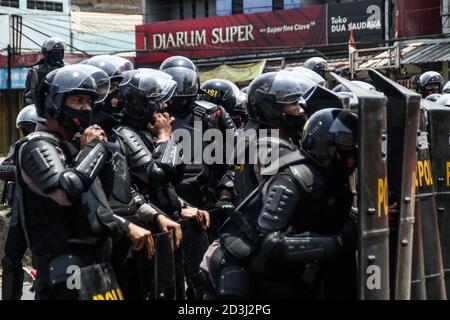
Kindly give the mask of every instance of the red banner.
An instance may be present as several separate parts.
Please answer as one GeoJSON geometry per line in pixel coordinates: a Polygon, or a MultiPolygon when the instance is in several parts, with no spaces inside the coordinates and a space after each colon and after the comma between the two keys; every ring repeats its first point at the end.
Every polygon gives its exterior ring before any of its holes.
{"type": "Polygon", "coordinates": [[[166,58],[173,55],[183,55],[194,59],[236,55],[255,54],[253,53],[298,49],[304,46],[326,44],[326,6],[313,6],[306,8],[249,14],[203,18],[192,20],[167,21],[152,23],[136,26],[136,46],[137,52],[136,63],[140,64],[161,62],[166,58]]]}
{"type": "Polygon", "coordinates": [[[397,0],[397,9],[399,13],[398,20],[398,38],[429,35],[442,33],[442,19],[440,13],[440,0],[397,0]]]}

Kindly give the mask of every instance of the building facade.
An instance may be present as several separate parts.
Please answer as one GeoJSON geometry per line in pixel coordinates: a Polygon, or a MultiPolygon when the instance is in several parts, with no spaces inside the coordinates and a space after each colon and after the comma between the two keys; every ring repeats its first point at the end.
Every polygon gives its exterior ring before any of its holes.
{"type": "Polygon", "coordinates": [[[290,9],[332,3],[356,2],[359,0],[265,0],[177,0],[173,1],[155,0],[143,0],[142,5],[145,23],[170,20],[180,20],[191,19],[215,16],[227,16],[242,13],[268,12],[276,10],[290,9]]]}

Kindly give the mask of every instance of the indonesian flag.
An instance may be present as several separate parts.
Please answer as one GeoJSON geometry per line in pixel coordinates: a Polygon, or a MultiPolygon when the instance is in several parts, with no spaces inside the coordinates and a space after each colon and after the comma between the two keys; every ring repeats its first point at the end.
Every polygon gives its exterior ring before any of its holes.
{"type": "Polygon", "coordinates": [[[396,10],[396,16],[395,31],[395,39],[399,38],[398,37],[399,25],[399,10],[396,10]]]}
{"type": "Polygon", "coordinates": [[[349,47],[349,54],[351,54],[355,52],[356,50],[356,44],[354,38],[353,31],[354,30],[350,29],[350,33],[348,45],[349,47]]]}

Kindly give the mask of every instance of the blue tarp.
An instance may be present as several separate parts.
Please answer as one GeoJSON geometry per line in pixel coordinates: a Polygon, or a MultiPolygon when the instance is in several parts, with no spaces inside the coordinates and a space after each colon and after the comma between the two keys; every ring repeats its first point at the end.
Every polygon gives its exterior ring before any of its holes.
{"type": "MultiPolygon", "coordinates": [[[[27,73],[29,69],[30,68],[12,68],[11,81],[12,89],[23,89],[25,88],[25,84],[27,73]]],[[[5,68],[1,68],[0,71],[0,89],[7,89],[7,69],[5,68]]]]}

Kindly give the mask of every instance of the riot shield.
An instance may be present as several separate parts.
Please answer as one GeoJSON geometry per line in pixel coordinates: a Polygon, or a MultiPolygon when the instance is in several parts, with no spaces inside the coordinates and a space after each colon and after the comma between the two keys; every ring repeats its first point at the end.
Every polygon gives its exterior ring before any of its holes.
{"type": "Polygon", "coordinates": [[[378,93],[366,90],[354,85],[349,81],[332,73],[336,80],[346,86],[356,94],[359,100],[358,133],[358,178],[357,182],[359,222],[358,241],[358,297],[363,300],[389,300],[389,241],[387,190],[386,137],[386,98],[378,93]]]}
{"type": "Polygon", "coordinates": [[[176,278],[175,257],[174,252],[173,237],[171,232],[165,232],[153,235],[155,247],[155,254],[153,258],[154,262],[154,282],[155,300],[174,300],[176,297],[176,278]]]}
{"type": "MultiPolygon", "coordinates": [[[[100,264],[97,264],[82,268],[79,271],[80,280],[79,299],[82,300],[124,300],[122,293],[120,289],[111,265],[108,263],[104,263],[100,264]]],[[[73,276],[78,277],[77,272],[73,276]]]]}
{"type": "MultiPolygon", "coordinates": [[[[418,211],[420,214],[423,243],[423,249],[427,299],[433,300],[440,299],[446,299],[441,247],[437,219],[437,214],[434,190],[435,182],[433,178],[432,167],[430,162],[429,145],[426,122],[426,109],[422,106],[420,113],[419,130],[417,140],[417,160],[416,183],[416,198],[419,202],[418,211]]],[[[422,103],[426,100],[422,100],[422,103]]]]}
{"type": "Polygon", "coordinates": [[[314,113],[322,109],[329,108],[336,108],[343,109],[343,103],[340,97],[338,96],[332,91],[328,89],[321,86],[314,86],[312,89],[305,93],[304,98],[306,105],[305,114],[309,117],[314,113]]]}
{"type": "Polygon", "coordinates": [[[415,201],[414,213],[415,217],[414,232],[413,243],[412,264],[411,287],[411,300],[426,300],[427,296],[425,278],[424,254],[423,250],[423,246],[422,229],[419,197],[416,194],[415,201]]]}
{"type": "Polygon", "coordinates": [[[184,268],[183,253],[181,245],[179,248],[175,249],[174,253],[175,255],[175,268],[176,290],[176,300],[184,300],[186,299],[185,280],[184,268]]]}
{"type": "Polygon", "coordinates": [[[427,113],[428,127],[430,146],[430,154],[432,171],[438,216],[438,221],[441,243],[443,266],[445,273],[445,281],[447,296],[450,294],[450,143],[449,139],[450,135],[450,108],[438,106],[430,102],[423,102],[427,113]]]}
{"type": "Polygon", "coordinates": [[[183,234],[183,240],[181,246],[183,255],[183,259],[185,276],[188,287],[187,298],[190,299],[200,299],[203,295],[203,283],[200,277],[200,264],[209,245],[209,241],[207,233],[203,230],[200,230],[198,226],[191,220],[183,220],[179,222],[181,226],[183,234]]]}
{"type": "Polygon", "coordinates": [[[394,251],[391,274],[395,276],[392,282],[394,286],[393,297],[401,300],[410,299],[414,225],[415,182],[416,152],[416,141],[419,119],[420,95],[396,83],[374,70],[369,70],[369,74],[378,90],[384,93],[388,97],[387,112],[388,150],[387,155],[390,204],[396,203],[399,211],[398,228],[391,228],[391,241],[394,251]]]}

